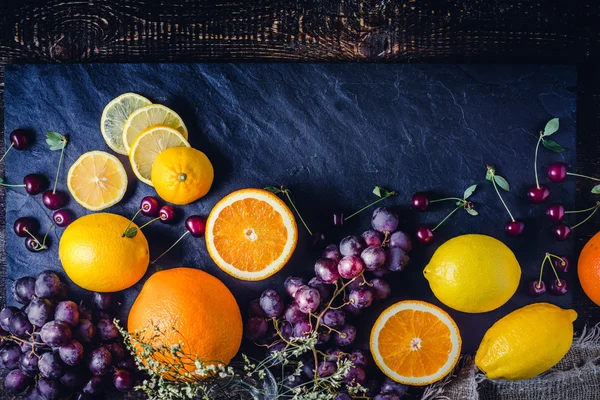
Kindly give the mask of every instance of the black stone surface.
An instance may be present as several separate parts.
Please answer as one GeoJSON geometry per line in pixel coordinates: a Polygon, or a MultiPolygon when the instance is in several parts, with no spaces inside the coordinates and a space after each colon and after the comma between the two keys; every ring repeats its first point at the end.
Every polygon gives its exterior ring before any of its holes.
{"type": "MultiPolygon", "coordinates": [[[[539,164],[541,181],[546,183],[545,166],[558,159],[574,167],[576,162],[575,96],[568,89],[576,84],[575,68],[564,66],[507,66],[279,64],[179,64],[91,65],[15,65],[7,67],[5,95],[5,136],[18,127],[33,129],[38,140],[30,150],[9,152],[5,176],[9,183],[20,183],[24,175],[37,171],[53,179],[59,154],[47,150],[43,134],[50,129],[71,135],[58,187],[66,191],[66,171],[82,152],[99,149],[109,151],[100,134],[99,121],[104,105],[120,94],[131,90],[177,110],[189,128],[191,144],[207,154],[215,166],[215,184],[207,196],[194,204],[178,209],[180,218],[174,226],[155,224],[146,229],[153,257],[159,254],[183,232],[184,215],[206,214],[221,197],[238,188],[284,184],[293,190],[298,206],[313,230],[324,230],[332,243],[351,233],[359,233],[369,228],[369,211],[350,221],[340,232],[328,228],[328,213],[333,210],[352,211],[374,199],[371,190],[377,184],[401,193],[386,203],[399,209],[403,229],[412,232],[418,223],[435,224],[451,210],[452,204],[438,204],[427,213],[415,213],[406,207],[413,191],[428,190],[439,196],[458,196],[469,184],[481,184],[474,197],[480,217],[457,213],[436,233],[436,242],[427,248],[416,244],[408,271],[390,275],[394,298],[367,310],[355,323],[360,327],[359,343],[366,346],[373,321],[385,307],[400,299],[422,299],[438,304],[421,273],[434,250],[447,239],[463,233],[485,233],[501,239],[515,252],[523,270],[521,288],[505,306],[486,314],[466,314],[449,310],[460,326],[465,353],[475,351],[485,330],[502,315],[533,301],[547,301],[567,307],[573,302],[570,294],[559,298],[548,294],[535,300],[528,297],[525,284],[539,272],[539,264],[546,250],[574,257],[571,242],[557,243],[549,232],[551,225],[543,216],[546,207],[527,204],[525,189],[534,182],[533,157],[537,133],[551,117],[560,117],[561,128],[554,138],[568,150],[560,155],[541,149],[539,164]],[[528,221],[525,236],[509,239],[502,230],[508,217],[484,175],[487,163],[496,164],[497,172],[506,177],[514,189],[504,197],[515,215],[528,221]]],[[[207,255],[203,240],[188,237],[160,263],[164,267],[188,266],[204,269],[222,279],[237,297],[242,309],[266,287],[281,289],[286,276],[298,274],[310,277],[318,253],[311,249],[308,235],[299,224],[300,242],[288,266],[269,280],[254,283],[238,281],[221,272],[207,255]]],[[[28,196],[21,188],[8,189],[6,210],[7,290],[16,278],[50,268],[61,272],[57,251],[61,229],[51,231],[51,250],[33,255],[11,231],[14,220],[21,216],[37,217],[45,230],[50,224],[49,212],[41,204],[41,196],[28,196]]],[[[154,193],[153,189],[134,180],[133,173],[125,200],[107,211],[132,216],[143,196],[154,193]]],[[[561,184],[551,184],[551,202],[563,202],[568,209],[574,203],[575,183],[571,180],[561,184]]],[[[143,280],[127,291],[123,315],[141,287],[143,280]]],[[[73,201],[67,207],[80,216],[88,212],[73,201]]],[[[128,170],[128,159],[120,157],[128,170]]]]}

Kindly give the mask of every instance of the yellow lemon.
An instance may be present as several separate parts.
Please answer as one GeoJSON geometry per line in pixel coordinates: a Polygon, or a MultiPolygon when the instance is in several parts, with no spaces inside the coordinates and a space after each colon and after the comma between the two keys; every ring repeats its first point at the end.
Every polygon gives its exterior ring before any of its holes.
{"type": "Polygon", "coordinates": [[[503,305],[511,298],[518,288],[521,274],[521,268],[513,252],[504,244],[498,240],[489,236],[477,234],[467,234],[450,239],[439,247],[424,270],[424,275],[437,299],[446,305],[459,311],[471,313],[478,313],[491,311],[503,305]]]}
{"type": "Polygon", "coordinates": [[[124,146],[123,141],[123,128],[129,116],[136,110],[142,107],[152,104],[150,100],[136,93],[124,93],[108,103],[104,109],[101,117],[100,128],[105,141],[111,149],[120,154],[127,155],[127,151],[124,146]]]}
{"type": "Polygon", "coordinates": [[[161,198],[168,202],[179,205],[185,205],[197,200],[207,194],[213,182],[214,174],[213,166],[207,156],[202,151],[187,147],[171,147],[160,153],[153,163],[151,171],[152,184],[161,198]]]}
{"type": "MultiPolygon", "coordinates": [[[[59,243],[59,257],[66,274],[74,283],[87,290],[101,292],[114,292],[126,289],[132,286],[140,280],[146,272],[149,261],[149,250],[148,243],[142,231],[138,230],[134,237],[129,237],[123,235],[130,221],[119,215],[107,213],[98,213],[84,216],[71,223],[64,231],[59,243]]],[[[131,227],[138,227],[132,222],[131,227]]]]}
{"type": "Polygon", "coordinates": [[[188,131],[182,119],[176,112],[165,106],[160,104],[151,104],[137,109],[131,113],[123,126],[122,137],[122,142],[125,150],[130,153],[132,146],[139,134],[148,129],[155,126],[167,126],[177,130],[187,141],[188,135],[188,131]]]}
{"type": "Polygon", "coordinates": [[[526,306],[510,313],[498,321],[486,332],[475,357],[475,364],[491,379],[519,380],[532,378],[546,371],[558,363],[565,355],[571,346],[573,337],[573,322],[577,317],[577,313],[573,310],[565,310],[548,303],[539,303],[526,306]]]}

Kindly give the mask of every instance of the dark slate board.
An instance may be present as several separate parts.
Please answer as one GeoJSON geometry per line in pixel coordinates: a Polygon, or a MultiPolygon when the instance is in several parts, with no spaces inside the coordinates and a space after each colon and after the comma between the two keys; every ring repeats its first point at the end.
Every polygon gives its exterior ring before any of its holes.
{"type": "MultiPolygon", "coordinates": [[[[533,300],[526,295],[525,283],[536,275],[545,251],[574,256],[571,243],[556,243],[549,233],[550,223],[543,218],[544,206],[529,206],[523,193],[533,181],[533,154],[538,132],[550,117],[560,117],[561,128],[555,137],[568,151],[561,154],[540,151],[540,172],[552,161],[563,160],[573,167],[576,162],[575,96],[568,89],[576,84],[575,68],[564,66],[480,66],[224,64],[168,64],[106,65],[33,65],[9,66],[6,71],[5,137],[15,128],[31,128],[39,139],[30,151],[11,152],[6,161],[8,182],[19,182],[26,173],[41,172],[52,178],[59,154],[47,151],[42,135],[49,129],[72,135],[59,185],[64,190],[67,169],[82,152],[97,149],[109,151],[98,129],[103,106],[122,92],[133,91],[176,109],[189,127],[191,144],[205,152],[216,167],[215,184],[207,197],[180,210],[180,220],[172,227],[155,224],[146,231],[155,257],[183,233],[182,214],[208,214],[212,206],[225,195],[238,188],[285,184],[293,190],[299,207],[314,230],[325,230],[333,242],[350,233],[359,233],[368,228],[370,212],[350,221],[342,231],[329,231],[327,214],[332,210],[351,211],[372,200],[371,188],[377,184],[401,192],[387,205],[399,207],[403,228],[412,232],[418,222],[435,224],[449,211],[451,204],[433,206],[431,212],[416,214],[405,207],[414,191],[427,190],[445,196],[457,196],[472,183],[482,184],[473,199],[481,215],[475,218],[459,212],[441,229],[433,246],[415,246],[408,271],[392,275],[393,299],[367,310],[358,321],[361,345],[366,345],[372,323],[383,308],[400,299],[422,299],[438,304],[421,273],[434,250],[448,238],[465,233],[484,233],[500,238],[515,251],[523,270],[522,284],[515,296],[503,307],[487,314],[471,315],[449,310],[460,326],[465,352],[474,352],[485,330],[499,317],[533,300]],[[527,233],[521,238],[507,238],[502,229],[508,218],[489,183],[484,182],[485,164],[494,163],[515,189],[504,197],[516,216],[527,219],[527,233]]],[[[310,249],[308,236],[299,224],[300,238],[296,254],[282,272],[266,281],[254,283],[238,281],[221,272],[208,257],[203,240],[188,238],[161,263],[164,267],[187,266],[206,269],[224,281],[235,294],[243,308],[266,287],[282,288],[284,277],[294,274],[310,276],[317,253],[310,249]]],[[[50,220],[38,197],[29,197],[20,189],[7,190],[7,288],[18,277],[50,268],[61,271],[56,252],[60,231],[53,231],[51,251],[32,255],[10,230],[17,216],[35,215],[47,229],[50,220]]],[[[154,193],[153,189],[132,179],[125,201],[107,211],[132,216],[143,196],[154,193]]],[[[562,201],[569,209],[574,203],[575,184],[572,180],[560,185],[552,184],[551,201],[562,201]]],[[[548,294],[538,299],[570,307],[571,294],[559,298],[548,294]]],[[[143,282],[127,291],[126,307],[130,305],[143,282]]],[[[87,213],[73,201],[67,206],[79,216],[87,213]]]]}

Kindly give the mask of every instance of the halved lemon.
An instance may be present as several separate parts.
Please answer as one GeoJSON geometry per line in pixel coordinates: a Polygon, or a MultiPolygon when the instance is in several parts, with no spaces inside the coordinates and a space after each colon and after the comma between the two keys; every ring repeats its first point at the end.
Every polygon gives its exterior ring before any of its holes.
{"type": "Polygon", "coordinates": [[[143,182],[153,187],[151,179],[152,166],[160,153],[169,148],[174,147],[190,147],[189,143],[179,131],[167,126],[156,126],[143,131],[137,138],[130,149],[129,157],[133,172],[143,182]]]}
{"type": "Polygon", "coordinates": [[[123,128],[129,116],[136,110],[142,107],[152,104],[150,100],[136,93],[124,93],[107,104],[103,111],[100,124],[101,132],[107,145],[114,151],[120,154],[127,155],[127,151],[123,143],[123,128]]]}
{"type": "Polygon", "coordinates": [[[170,127],[180,132],[187,141],[188,135],[188,131],[182,119],[176,112],[165,106],[160,104],[152,104],[136,110],[130,115],[124,125],[122,135],[122,140],[125,148],[129,154],[132,145],[140,133],[151,127],[159,125],[170,127]]]}
{"type": "Polygon", "coordinates": [[[81,155],[69,169],[67,179],[67,185],[71,194],[76,201],[85,208],[92,211],[99,211],[109,207],[118,203],[123,197],[127,188],[128,181],[126,172],[124,167],[117,157],[104,151],[91,151],[81,155]]]}
{"type": "Polygon", "coordinates": [[[250,281],[262,280],[276,273],[287,263],[296,247],[298,233],[296,224],[293,214],[283,201],[272,193],[261,189],[243,189],[234,192],[225,197],[217,203],[210,213],[207,221],[205,238],[208,252],[215,263],[225,272],[239,279],[250,281]]]}
{"type": "Polygon", "coordinates": [[[409,385],[421,386],[430,384],[441,379],[450,373],[456,364],[460,355],[462,342],[459,330],[453,319],[443,310],[435,305],[420,301],[401,301],[387,308],[378,318],[371,332],[370,343],[371,352],[377,365],[385,375],[397,382],[409,385]]]}

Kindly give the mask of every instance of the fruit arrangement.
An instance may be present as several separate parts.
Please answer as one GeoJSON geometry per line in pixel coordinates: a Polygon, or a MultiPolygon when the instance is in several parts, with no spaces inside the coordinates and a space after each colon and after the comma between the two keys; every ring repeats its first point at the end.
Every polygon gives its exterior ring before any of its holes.
{"type": "Polygon", "coordinates": [[[120,335],[111,315],[120,304],[118,295],[110,293],[91,293],[89,302],[78,304],[70,300],[68,288],[53,271],[44,271],[36,277],[21,277],[13,283],[12,292],[14,300],[22,304],[22,308],[9,306],[0,310],[0,367],[8,371],[4,379],[4,388],[11,393],[27,393],[27,399],[46,399],[73,398],[82,399],[99,395],[113,388],[122,392],[131,391],[135,385],[137,368],[132,356],[126,352],[120,335]]]}

